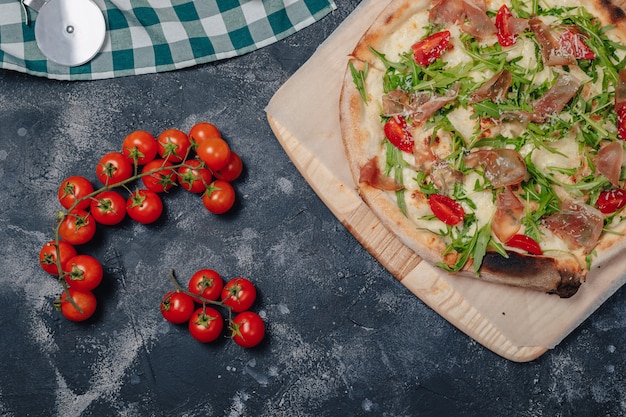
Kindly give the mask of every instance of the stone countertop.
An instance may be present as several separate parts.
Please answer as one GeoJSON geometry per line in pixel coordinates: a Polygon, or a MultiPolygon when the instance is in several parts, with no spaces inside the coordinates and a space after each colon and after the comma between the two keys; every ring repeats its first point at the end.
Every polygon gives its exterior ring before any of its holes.
{"type": "Polygon", "coordinates": [[[264,110],[271,97],[358,4],[359,0],[337,0],[338,9],[321,21],[280,42],[244,56],[173,72],[90,82],[58,82],[6,71],[0,72],[0,231],[4,244],[0,280],[0,372],[0,415],[5,416],[294,416],[620,416],[626,414],[626,292],[622,288],[558,346],[531,363],[513,363],[490,352],[441,318],[394,279],[337,221],[292,164],[271,131],[264,110]],[[78,249],[102,260],[106,277],[96,292],[99,307],[93,319],[77,324],[64,320],[51,304],[60,291],[60,284],[40,269],[37,258],[40,247],[51,238],[58,184],[69,175],[84,175],[96,184],[95,165],[102,154],[119,149],[126,134],[139,128],[156,134],[168,128],[187,130],[198,121],[212,121],[245,163],[244,176],[235,183],[238,203],[232,212],[218,217],[205,211],[199,197],[177,189],[164,196],[165,214],[155,225],[143,226],[126,219],[120,226],[100,227],[95,239],[78,249]],[[158,309],[160,298],[173,287],[167,276],[172,268],[183,283],[198,269],[213,268],[227,278],[246,276],[258,285],[259,297],[253,308],[267,320],[267,337],[261,345],[247,351],[226,339],[205,346],[192,339],[186,327],[165,323],[158,309]]]}

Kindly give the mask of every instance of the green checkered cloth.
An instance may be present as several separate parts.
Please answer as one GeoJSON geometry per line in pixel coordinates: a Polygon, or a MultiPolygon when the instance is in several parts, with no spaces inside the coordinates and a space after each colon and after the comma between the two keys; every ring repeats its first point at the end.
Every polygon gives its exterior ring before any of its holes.
{"type": "Polygon", "coordinates": [[[332,0],[94,0],[103,12],[107,29],[105,42],[99,53],[88,63],[75,67],[66,67],[47,60],[37,47],[34,31],[37,12],[27,7],[28,20],[20,0],[0,0],[0,68],[18,71],[53,79],[68,80],[91,80],[168,71],[241,55],[276,42],[317,21],[337,7],[332,0]]]}

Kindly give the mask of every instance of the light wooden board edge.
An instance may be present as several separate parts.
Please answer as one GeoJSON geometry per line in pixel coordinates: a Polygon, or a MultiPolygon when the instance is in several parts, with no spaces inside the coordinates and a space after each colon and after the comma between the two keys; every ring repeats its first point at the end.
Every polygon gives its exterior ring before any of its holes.
{"type": "Polygon", "coordinates": [[[439,276],[435,270],[405,245],[381,223],[379,219],[360,198],[355,190],[346,187],[351,187],[343,183],[284,127],[271,114],[267,114],[270,126],[279,142],[296,167],[319,197],[337,218],[364,247],[373,256],[397,279],[419,299],[464,333],[491,351],[509,360],[516,362],[526,362],[536,359],[549,349],[541,346],[517,346],[505,337],[494,325],[455,290],[453,286],[439,276]]]}

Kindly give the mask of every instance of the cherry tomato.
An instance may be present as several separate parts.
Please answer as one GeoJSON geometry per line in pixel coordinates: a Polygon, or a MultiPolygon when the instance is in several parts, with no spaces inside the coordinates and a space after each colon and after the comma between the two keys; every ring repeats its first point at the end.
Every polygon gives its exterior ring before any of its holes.
{"type": "Polygon", "coordinates": [[[438,59],[448,47],[451,35],[449,31],[445,30],[434,34],[433,34],[419,41],[412,45],[413,55],[416,62],[420,65],[426,67],[438,59]]]}
{"type": "Polygon", "coordinates": [[[126,215],[126,200],[122,195],[115,191],[107,190],[98,194],[91,200],[90,213],[96,221],[98,223],[109,226],[118,224],[123,221],[126,215]]]}
{"type": "Polygon", "coordinates": [[[163,204],[161,199],[156,192],[148,190],[137,190],[131,194],[127,201],[127,214],[134,220],[143,224],[149,224],[155,222],[161,215],[163,211],[163,204]]]}
{"type": "Polygon", "coordinates": [[[67,261],[63,267],[65,280],[70,287],[77,290],[86,291],[90,291],[96,288],[101,283],[103,276],[103,268],[100,262],[95,257],[84,254],[78,254],[67,261]]]}
{"type": "MultiPolygon", "coordinates": [[[[188,289],[192,294],[197,294],[206,299],[215,301],[219,299],[221,295],[223,287],[223,280],[220,274],[213,270],[209,269],[201,269],[193,274],[188,284],[188,289]]],[[[201,299],[194,299],[201,304],[201,299]]]]}
{"type": "Polygon", "coordinates": [[[194,312],[195,306],[194,301],[191,296],[179,291],[171,291],[164,296],[160,304],[160,309],[163,316],[167,321],[176,324],[180,324],[188,321],[194,312]]]}
{"type": "Polygon", "coordinates": [[[543,253],[539,243],[530,237],[525,235],[520,234],[516,234],[511,237],[506,243],[506,245],[512,247],[523,250],[531,254],[536,255],[542,255],[543,253]]]}
{"type": "Polygon", "coordinates": [[[157,154],[157,143],[155,137],[149,132],[142,130],[137,130],[127,135],[122,143],[122,152],[133,164],[144,165],[154,159],[157,154]]]}
{"type": "Polygon", "coordinates": [[[189,138],[192,143],[193,149],[197,149],[198,144],[208,138],[216,137],[221,138],[221,133],[218,128],[214,125],[210,123],[206,122],[199,122],[193,126],[190,130],[189,134],[189,138]]]}
{"type": "Polygon", "coordinates": [[[147,175],[141,177],[143,183],[148,189],[157,193],[168,191],[176,185],[177,177],[174,169],[167,169],[174,165],[167,160],[159,159],[155,159],[144,166],[142,170],[142,174],[145,174],[151,171],[156,171],[151,174],[147,175]]]}
{"type": "MultiPolygon", "coordinates": [[[[57,257],[57,252],[55,240],[51,240],[45,244],[40,251],[39,260],[41,267],[47,272],[52,275],[59,276],[59,268],[56,263],[57,257]]],[[[58,241],[59,249],[59,257],[61,269],[66,261],[77,255],[76,249],[70,244],[64,241],[58,241]]]]}
{"type": "Polygon", "coordinates": [[[83,291],[71,288],[69,288],[67,292],[69,292],[69,296],[74,302],[80,310],[77,310],[72,303],[68,300],[66,291],[62,293],[61,300],[61,311],[64,317],[71,321],[78,322],[86,320],[92,316],[96,310],[97,302],[95,295],[89,291],[83,291]]]}
{"type": "Polygon", "coordinates": [[[158,153],[162,158],[174,163],[180,162],[187,158],[189,152],[191,147],[191,143],[187,134],[177,129],[169,129],[162,132],[157,139],[158,153]]]}
{"type": "Polygon", "coordinates": [[[196,150],[197,154],[210,170],[214,173],[224,168],[229,162],[231,150],[229,146],[225,140],[219,137],[209,137],[199,143],[196,150]]]}
{"type": "Polygon", "coordinates": [[[180,167],[177,172],[178,181],[183,188],[192,193],[200,193],[206,190],[211,183],[212,179],[211,171],[204,167],[201,161],[197,159],[190,159],[185,162],[185,165],[180,167]]]}
{"type": "Polygon", "coordinates": [[[74,208],[87,209],[90,204],[89,199],[85,199],[85,197],[93,192],[94,188],[90,181],[86,178],[81,176],[70,176],[62,182],[58,190],[58,200],[65,209],[70,209],[78,200],[83,199],[83,200],[76,204],[74,208]]]}
{"type": "Polygon", "coordinates": [[[575,59],[588,60],[593,60],[596,56],[592,49],[586,44],[581,34],[577,33],[572,30],[566,30],[559,39],[560,49],[567,53],[572,55],[575,59]]]}
{"type": "Polygon", "coordinates": [[[626,206],[626,190],[622,189],[614,189],[602,192],[599,196],[597,202],[597,206],[600,211],[605,214],[611,214],[617,211],[626,206]]]}
{"type": "Polygon", "coordinates": [[[101,158],[96,167],[96,175],[101,182],[106,185],[113,185],[128,179],[133,175],[133,167],[130,161],[120,152],[111,152],[106,154],[101,158]]]}
{"type": "Polygon", "coordinates": [[[188,326],[191,336],[196,340],[202,343],[209,343],[215,341],[222,333],[224,325],[224,321],[220,313],[216,309],[209,307],[201,307],[194,311],[189,320],[188,326]]]}
{"type": "Polygon", "coordinates": [[[246,311],[237,315],[232,321],[229,327],[233,340],[239,345],[246,348],[250,348],[256,346],[263,340],[265,333],[265,325],[263,319],[256,313],[250,311],[246,311]]]}
{"type": "Polygon", "coordinates": [[[217,214],[222,214],[231,209],[235,201],[235,191],[231,184],[222,180],[215,180],[204,193],[202,197],[203,203],[206,209],[212,213],[217,214]]]}
{"type": "Polygon", "coordinates": [[[465,212],[460,204],[448,196],[440,194],[432,194],[429,198],[429,202],[431,209],[436,217],[447,225],[455,225],[461,222],[465,217],[465,212]]]}
{"type": "Polygon", "coordinates": [[[414,146],[414,140],[412,135],[408,129],[407,123],[404,117],[400,116],[395,116],[387,120],[384,126],[384,133],[388,140],[397,148],[405,152],[412,153],[414,146]]]}
{"type": "Polygon", "coordinates": [[[256,289],[253,283],[248,279],[239,277],[231,280],[223,287],[221,297],[224,304],[231,307],[232,311],[237,312],[241,312],[249,309],[253,304],[256,298],[256,289]]]}
{"type": "Polygon", "coordinates": [[[215,173],[216,178],[230,182],[236,180],[241,174],[243,170],[243,163],[239,155],[233,151],[231,151],[229,160],[225,167],[222,168],[215,173]]]}
{"type": "Polygon", "coordinates": [[[92,239],[96,232],[96,222],[88,211],[80,209],[74,209],[64,217],[59,226],[59,236],[65,241],[73,245],[79,245],[87,243],[92,239]]]}
{"type": "Polygon", "coordinates": [[[499,9],[496,15],[495,24],[497,30],[497,34],[498,42],[504,47],[512,46],[516,43],[517,37],[516,35],[512,33],[511,29],[509,24],[510,20],[513,16],[510,10],[504,3],[499,9]]]}

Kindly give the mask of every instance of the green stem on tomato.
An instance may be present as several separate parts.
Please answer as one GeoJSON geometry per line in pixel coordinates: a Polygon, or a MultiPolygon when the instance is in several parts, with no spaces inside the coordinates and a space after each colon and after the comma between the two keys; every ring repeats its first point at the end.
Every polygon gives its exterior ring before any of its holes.
{"type": "MultiPolygon", "coordinates": [[[[59,245],[60,239],[60,235],[59,231],[62,221],[82,202],[89,199],[94,199],[99,193],[120,187],[124,188],[131,193],[132,192],[126,185],[139,179],[145,176],[151,175],[157,172],[165,170],[175,171],[184,166],[192,167],[185,163],[189,154],[189,150],[181,162],[168,167],[163,166],[146,172],[138,173],[138,165],[136,159],[134,162],[134,175],[125,180],[112,184],[106,184],[93,192],[76,200],[66,211],[59,211],[59,215],[55,217],[54,235],[56,260],[55,261],[58,273],[58,278],[63,288],[66,298],[77,311],[82,314],[82,310],[73,299],[70,295],[67,283],[64,278],[65,275],[61,263],[60,249],[59,245]]],[[[227,306],[223,306],[229,310],[229,318],[230,316],[230,308],[227,306]]],[[[202,297],[195,297],[203,300],[202,297]]]]}

